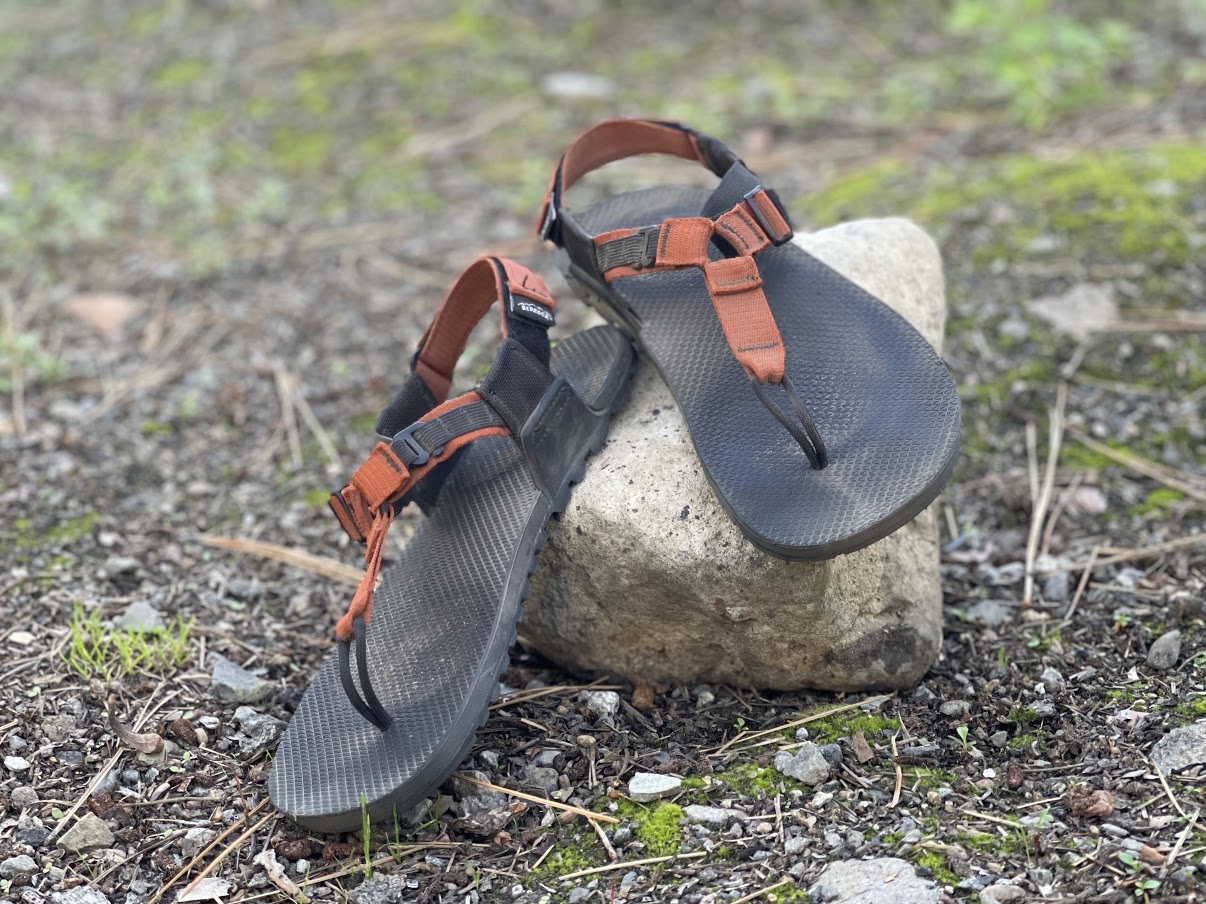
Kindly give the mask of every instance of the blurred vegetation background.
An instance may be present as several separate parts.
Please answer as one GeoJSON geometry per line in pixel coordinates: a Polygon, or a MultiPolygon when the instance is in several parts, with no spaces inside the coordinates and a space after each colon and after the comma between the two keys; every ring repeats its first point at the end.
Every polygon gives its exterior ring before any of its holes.
{"type": "MultiPolygon", "coordinates": [[[[0,370],[16,364],[33,390],[89,365],[70,361],[55,330],[56,302],[82,291],[119,291],[145,296],[186,286],[273,279],[362,247],[383,251],[395,282],[433,293],[483,248],[544,262],[530,227],[555,160],[573,135],[599,119],[622,115],[678,119],[729,142],[783,196],[801,229],[855,216],[901,214],[915,217],[939,239],[948,263],[952,312],[947,353],[969,405],[969,450],[1016,454],[1018,433],[991,420],[1048,381],[1070,344],[1024,310],[1021,303],[1086,283],[1109,284],[1126,314],[1202,306],[1206,283],[1199,260],[1206,240],[1206,0],[850,0],[741,0],[719,5],[653,0],[519,0],[513,3],[419,0],[65,0],[52,4],[0,1],[0,370]]],[[[1083,357],[1084,371],[1195,392],[1206,383],[1200,335],[1181,330],[1142,354],[1106,345],[1083,357]]],[[[1192,454],[1193,436],[1180,437],[1182,457],[1192,454]]]]}

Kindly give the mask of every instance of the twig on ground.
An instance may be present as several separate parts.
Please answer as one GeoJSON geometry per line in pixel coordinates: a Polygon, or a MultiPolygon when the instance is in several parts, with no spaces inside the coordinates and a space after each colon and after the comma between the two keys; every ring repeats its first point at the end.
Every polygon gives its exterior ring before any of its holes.
{"type": "Polygon", "coordinates": [[[281,419],[286,435],[294,468],[300,469],[304,464],[297,421],[295,400],[296,392],[292,378],[281,365],[277,363],[274,367],[274,379],[281,410],[281,419]]]}
{"type": "MultiPolygon", "coordinates": [[[[899,803],[902,790],[903,780],[903,771],[897,759],[898,754],[896,740],[896,734],[893,734],[890,743],[890,747],[895,773],[895,781],[893,795],[888,805],[888,809],[894,809],[899,803]]],[[[902,731],[903,729],[903,721],[898,719],[901,723],[902,731]]]]}
{"type": "Polygon", "coordinates": [[[581,870],[565,874],[559,877],[559,881],[564,881],[590,875],[624,869],[631,867],[650,865],[676,860],[687,860],[708,856],[708,852],[702,851],[679,854],[621,862],[581,870]]]}
{"type": "Polygon", "coordinates": [[[1192,474],[1158,464],[1129,451],[1120,450],[1099,442],[1086,434],[1082,430],[1073,427],[1068,430],[1078,441],[1092,451],[1102,455],[1131,470],[1150,478],[1199,502],[1206,502],[1206,482],[1192,474]]]}
{"type": "Polygon", "coordinates": [[[607,838],[605,833],[597,821],[588,818],[588,822],[600,840],[606,851],[610,861],[614,862],[619,859],[618,855],[610,841],[607,838]]]}
{"type": "Polygon", "coordinates": [[[1086,562],[1072,599],[1066,612],[1063,618],[1064,621],[1069,621],[1074,613],[1089,581],[1089,579],[1097,561],[1098,551],[1099,548],[1095,546],[1091,552],[1089,560],[1086,562]]]}
{"type": "Polygon", "coordinates": [[[1039,557],[1048,556],[1056,527],[1060,519],[1077,490],[1083,482],[1084,473],[1077,473],[1073,478],[1070,484],[1059,496],[1049,518],[1044,532],[1039,551],[1039,557]]]}
{"type": "MultiPolygon", "coordinates": [[[[1048,456],[1041,486],[1033,498],[1029,535],[1026,550],[1025,572],[1021,607],[1024,611],[1032,606],[1034,585],[1034,565],[1038,550],[1044,522],[1054,486],[1064,427],[1064,413],[1067,396],[1067,385],[1061,382],[1057,387],[1056,400],[1049,414],[1048,456]]],[[[1032,471],[1032,493],[1037,487],[1037,466],[1033,424],[1029,424],[1027,430],[1027,443],[1032,471]]]]}
{"type": "Polygon", "coordinates": [[[1025,827],[1022,823],[967,809],[960,809],[959,812],[972,817],[999,824],[1014,829],[1024,829],[1025,827]]]}
{"type": "Polygon", "coordinates": [[[1159,767],[1154,764],[1151,760],[1145,758],[1151,768],[1155,773],[1169,800],[1177,811],[1183,817],[1187,817],[1187,815],[1175,797],[1165,777],[1159,767]]]}
{"type": "Polygon", "coordinates": [[[363,576],[363,571],[333,559],[316,555],[300,550],[265,541],[202,534],[198,539],[203,545],[235,552],[251,554],[276,561],[353,586],[358,586],[363,576]]]}
{"type": "Polygon", "coordinates": [[[1195,810],[1182,831],[1178,836],[1173,848],[1167,857],[1161,871],[1161,876],[1165,875],[1172,866],[1175,860],[1179,855],[1186,840],[1193,830],[1200,814],[1200,810],[1195,810]]]}
{"type": "Polygon", "coordinates": [[[1094,554],[1088,561],[1063,567],[1071,570],[1086,567],[1091,563],[1094,568],[1113,564],[1157,557],[1169,552],[1201,545],[1206,546],[1206,531],[1145,547],[1139,547],[1123,550],[1119,550],[1112,547],[1095,547],[1094,554]],[[1108,551],[1112,553],[1101,557],[1100,553],[1108,551]]]}
{"type": "Polygon", "coordinates": [[[775,884],[765,887],[760,890],[744,896],[733,901],[732,904],[742,904],[746,902],[752,901],[786,885],[795,885],[794,880],[790,877],[785,877],[775,884]]]}
{"type": "MultiPolygon", "coordinates": [[[[253,825],[248,828],[237,838],[223,849],[181,892],[181,897],[188,894],[198,883],[217,869],[227,856],[238,849],[245,841],[272,819],[278,818],[278,812],[272,811],[265,815],[253,825]]],[[[161,890],[148,904],[154,904],[162,894],[161,890]]]]}
{"type": "Polygon", "coordinates": [[[171,878],[150,900],[147,904],[156,904],[170,888],[183,877],[187,875],[207,854],[241,826],[249,822],[250,818],[268,803],[266,799],[261,801],[250,810],[244,812],[240,819],[236,820],[215,838],[188,863],[174,874],[171,878]]]}
{"type": "Polygon", "coordinates": [[[624,686],[602,684],[608,678],[604,676],[591,683],[583,685],[558,685],[518,691],[494,702],[489,708],[493,710],[521,703],[530,702],[553,694],[578,692],[591,690],[596,691],[602,690],[619,691],[624,686]]]}
{"type": "Polygon", "coordinates": [[[300,382],[296,375],[289,375],[292,382],[292,400],[300,417],[317,442],[323,454],[327,459],[332,471],[343,472],[344,468],[340,455],[329,435],[320,422],[300,389],[300,382]]]}
{"type": "Polygon", "coordinates": [[[454,777],[478,786],[527,801],[532,802],[579,815],[589,820],[597,820],[613,824],[618,824],[619,820],[609,815],[598,813],[571,805],[525,793],[488,782],[482,781],[462,773],[454,773],[454,777]]]}
{"type": "MultiPolygon", "coordinates": [[[[768,735],[775,734],[847,711],[864,706],[880,704],[892,698],[893,694],[885,694],[828,709],[822,712],[812,714],[794,721],[766,729],[751,732],[747,731],[740,732],[728,741],[718,747],[708,751],[704,751],[704,755],[719,755],[740,742],[748,741],[768,735]]],[[[750,749],[761,746],[765,746],[765,743],[759,743],[743,749],[750,749]]]]}

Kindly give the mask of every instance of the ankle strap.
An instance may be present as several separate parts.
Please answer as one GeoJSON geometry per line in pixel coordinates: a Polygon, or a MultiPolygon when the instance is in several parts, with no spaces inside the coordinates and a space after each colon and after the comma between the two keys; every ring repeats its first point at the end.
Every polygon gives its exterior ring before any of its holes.
{"type": "Polygon", "coordinates": [[[665,121],[620,119],[603,122],[591,128],[574,140],[561,158],[552,178],[538,219],[537,230],[541,238],[563,245],[559,215],[562,194],[586,174],[607,164],[628,157],[646,154],[662,154],[700,163],[722,178],[734,164],[740,162],[738,156],[720,141],[677,123],[665,121]]]}

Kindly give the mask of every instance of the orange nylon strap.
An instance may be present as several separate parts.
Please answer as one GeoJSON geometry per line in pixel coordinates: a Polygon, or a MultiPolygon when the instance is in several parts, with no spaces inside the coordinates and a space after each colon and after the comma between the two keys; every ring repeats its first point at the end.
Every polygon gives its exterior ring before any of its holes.
{"type": "MultiPolygon", "coordinates": [[[[441,401],[447,397],[455,367],[474,328],[495,301],[505,298],[508,287],[503,280],[504,275],[511,291],[539,302],[552,310],[556,304],[542,278],[513,261],[483,258],[472,264],[458,279],[445,296],[421,341],[421,348],[415,362],[415,369],[436,399],[441,401]]],[[[505,309],[500,311],[504,339],[507,334],[505,309]]]]}
{"type": "MultiPolygon", "coordinates": [[[[403,498],[430,470],[449,458],[466,445],[484,437],[510,435],[506,426],[490,426],[454,437],[436,454],[431,455],[424,464],[412,470],[406,468],[388,443],[380,442],[354,475],[351,484],[332,496],[331,507],[352,539],[367,541],[365,574],[347,611],[336,625],[336,637],[349,642],[354,636],[354,620],[361,617],[367,625],[371,618],[373,593],[383,554],[385,536],[395,516],[394,504],[403,498]]],[[[433,409],[423,420],[430,420],[464,405],[480,402],[482,397],[476,392],[468,392],[433,409]]]]}
{"type": "Polygon", "coordinates": [[[537,223],[538,230],[545,222],[559,172],[561,193],[566,191],[584,175],[606,164],[628,157],[643,154],[655,153],[673,156],[707,165],[707,161],[699,150],[695,135],[690,132],[650,121],[618,119],[603,122],[586,131],[571,143],[561,159],[560,165],[550,181],[537,223]]]}
{"type": "Polygon", "coordinates": [[[756,263],[752,257],[743,256],[711,261],[703,268],[707,287],[730,348],[747,374],[761,383],[778,383],[782,381],[785,368],[785,352],[782,340],[762,288],[762,282],[756,263]]]}

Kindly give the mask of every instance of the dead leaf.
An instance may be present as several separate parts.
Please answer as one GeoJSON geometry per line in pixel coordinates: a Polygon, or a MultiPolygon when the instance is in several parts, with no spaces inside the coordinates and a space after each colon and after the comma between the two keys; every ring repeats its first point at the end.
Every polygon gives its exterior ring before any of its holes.
{"type": "Polygon", "coordinates": [[[640,712],[649,712],[656,708],[655,698],[658,693],[662,692],[666,689],[638,675],[629,675],[628,679],[633,686],[632,701],[632,706],[640,712]]]}
{"type": "Polygon", "coordinates": [[[1069,813],[1074,817],[1107,818],[1114,812],[1114,797],[1112,793],[1106,790],[1099,789],[1095,790],[1085,785],[1075,785],[1069,789],[1065,795],[1064,801],[1069,813]]]}
{"type": "Polygon", "coordinates": [[[1087,340],[1092,334],[1109,328],[1119,321],[1119,309],[1112,289],[1107,286],[1090,283],[1078,283],[1060,295],[1046,296],[1031,301],[1026,305],[1030,311],[1047,322],[1056,330],[1081,341],[1087,340]]]}
{"type": "Polygon", "coordinates": [[[275,851],[270,847],[263,850],[253,858],[254,862],[263,866],[270,881],[285,894],[295,897],[301,893],[301,889],[286,875],[284,869],[276,859],[275,851]]]}
{"type": "Polygon", "coordinates": [[[163,750],[164,744],[163,738],[155,732],[139,733],[123,725],[118,719],[113,708],[113,700],[111,696],[106,703],[106,708],[111,728],[120,741],[137,752],[144,754],[154,754],[159,753],[163,750]]]}
{"type": "Polygon", "coordinates": [[[1140,859],[1149,864],[1160,866],[1165,863],[1165,856],[1159,851],[1145,844],[1141,844],[1138,850],[1138,854],[1140,859]]]}
{"type": "Polygon", "coordinates": [[[207,901],[212,900],[221,902],[231,891],[232,883],[225,879],[213,877],[205,877],[188,886],[177,899],[178,902],[207,901]]]}
{"type": "Polygon", "coordinates": [[[863,764],[874,758],[874,754],[865,738],[863,730],[852,735],[851,744],[855,757],[859,764],[863,764]]]}
{"type": "Polygon", "coordinates": [[[135,299],[127,295],[116,293],[79,294],[68,300],[65,305],[67,312],[100,335],[108,338],[118,333],[125,323],[141,311],[143,305],[135,299]]]}

